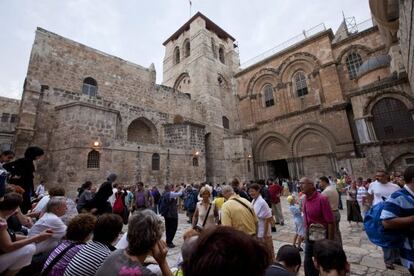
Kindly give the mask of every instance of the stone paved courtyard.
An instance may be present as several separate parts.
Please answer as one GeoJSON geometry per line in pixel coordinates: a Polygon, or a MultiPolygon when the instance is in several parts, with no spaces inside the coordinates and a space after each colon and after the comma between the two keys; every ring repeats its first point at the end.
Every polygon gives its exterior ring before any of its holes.
{"type": "MultiPolygon", "coordinates": [[[[386,270],[383,260],[382,249],[374,245],[368,240],[366,234],[362,229],[362,225],[357,226],[354,222],[351,227],[346,220],[346,210],[341,210],[342,219],[340,225],[344,247],[348,260],[351,265],[351,275],[406,275],[410,275],[405,268],[397,265],[395,270],[386,270]]],[[[286,197],[282,197],[283,212],[285,220],[285,226],[277,226],[277,232],[272,234],[275,248],[275,253],[283,245],[292,242],[294,234],[294,224],[291,218],[291,215],[287,207],[286,197]]],[[[184,213],[180,213],[179,218],[179,226],[174,241],[177,247],[168,251],[168,260],[170,267],[175,266],[180,250],[183,241],[182,236],[185,231],[191,227],[184,213]]],[[[298,275],[304,275],[303,266],[298,275]]],[[[304,258],[302,251],[302,263],[304,258]]],[[[345,203],[344,197],[343,202],[345,203]]]]}

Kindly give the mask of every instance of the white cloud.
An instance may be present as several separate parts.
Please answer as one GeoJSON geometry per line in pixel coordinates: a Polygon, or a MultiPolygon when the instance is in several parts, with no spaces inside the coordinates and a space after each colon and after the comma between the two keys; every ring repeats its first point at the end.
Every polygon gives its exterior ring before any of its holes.
{"type": "MultiPolygon", "coordinates": [[[[164,54],[163,41],[167,38],[189,19],[189,0],[125,0],[121,1],[111,0],[67,0],[63,1],[47,0],[18,0],[20,1],[6,0],[0,2],[0,24],[4,27],[0,35],[0,96],[19,98],[26,73],[36,26],[41,27],[99,50],[147,67],[154,62],[157,72],[157,82],[162,82],[162,62],[164,54]]],[[[246,0],[192,0],[192,14],[200,11],[238,40],[242,62],[263,52],[298,34],[303,30],[323,22],[329,28],[336,30],[342,19],[342,11],[348,16],[355,16],[359,22],[369,17],[368,0],[336,0],[314,1],[292,0],[288,1],[274,0],[260,0],[256,1],[246,0]]]]}

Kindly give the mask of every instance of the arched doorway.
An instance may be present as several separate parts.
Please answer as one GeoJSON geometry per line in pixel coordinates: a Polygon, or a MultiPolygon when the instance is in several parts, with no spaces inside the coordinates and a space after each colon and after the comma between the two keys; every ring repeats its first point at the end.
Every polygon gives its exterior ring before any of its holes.
{"type": "Polygon", "coordinates": [[[145,118],[141,117],[132,121],[128,127],[127,134],[127,140],[130,142],[142,143],[153,144],[157,143],[158,137],[158,136],[156,128],[152,122],[145,118]]]}

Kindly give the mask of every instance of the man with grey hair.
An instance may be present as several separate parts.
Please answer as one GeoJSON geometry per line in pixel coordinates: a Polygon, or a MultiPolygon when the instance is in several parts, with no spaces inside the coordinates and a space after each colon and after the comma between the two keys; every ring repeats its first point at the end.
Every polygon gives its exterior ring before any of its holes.
{"type": "Polygon", "coordinates": [[[223,196],[226,200],[221,209],[222,213],[221,221],[223,226],[230,226],[247,234],[252,236],[257,234],[257,228],[258,220],[250,202],[236,194],[233,189],[230,185],[224,185],[222,188],[222,192],[223,196]]]}
{"type": "Polygon", "coordinates": [[[319,275],[319,273],[316,269],[313,263],[313,247],[315,242],[321,239],[328,239],[333,240],[335,231],[335,222],[331,207],[327,197],[317,192],[314,182],[310,178],[304,177],[300,179],[301,190],[306,195],[303,202],[303,209],[306,232],[305,247],[305,256],[304,265],[305,275],[319,275]]]}
{"type": "Polygon", "coordinates": [[[46,212],[33,226],[29,231],[28,236],[33,236],[38,234],[45,230],[49,230],[53,233],[52,238],[36,244],[36,254],[48,251],[56,247],[59,242],[65,235],[67,226],[65,225],[60,217],[64,215],[67,209],[66,201],[66,197],[61,196],[57,196],[51,198],[47,204],[46,208],[46,212]]]}

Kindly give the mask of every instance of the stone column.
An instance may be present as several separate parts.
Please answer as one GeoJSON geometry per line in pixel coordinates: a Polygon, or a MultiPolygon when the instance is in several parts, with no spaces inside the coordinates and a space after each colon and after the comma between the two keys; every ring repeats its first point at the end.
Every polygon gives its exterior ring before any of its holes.
{"type": "Polygon", "coordinates": [[[295,163],[295,159],[293,158],[289,158],[287,159],[286,159],[288,167],[289,174],[291,178],[296,178],[297,176],[296,168],[295,163]]]}
{"type": "Polygon", "coordinates": [[[334,175],[336,175],[336,173],[338,170],[337,162],[336,157],[337,156],[333,153],[332,153],[328,154],[328,156],[330,161],[331,167],[333,171],[334,175]]]}
{"type": "Polygon", "coordinates": [[[166,183],[168,184],[170,180],[170,151],[168,148],[167,153],[166,168],[166,183]]]}
{"type": "Polygon", "coordinates": [[[142,177],[141,166],[141,157],[140,146],[137,147],[137,148],[136,171],[136,182],[140,182],[142,177]]]}
{"type": "Polygon", "coordinates": [[[377,141],[377,139],[375,131],[372,120],[373,120],[373,118],[371,115],[369,118],[368,116],[365,120],[367,127],[368,132],[370,140],[371,141],[377,141]]]}
{"type": "Polygon", "coordinates": [[[357,118],[359,119],[355,119],[355,123],[359,139],[359,140],[361,144],[373,142],[374,140],[371,132],[370,131],[369,127],[372,127],[372,122],[367,120],[367,118],[357,118]]]}

